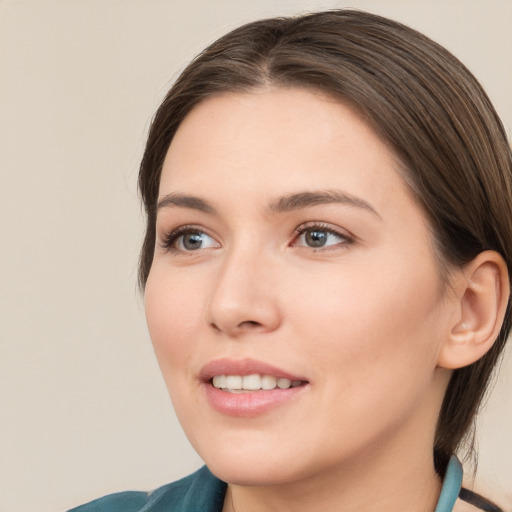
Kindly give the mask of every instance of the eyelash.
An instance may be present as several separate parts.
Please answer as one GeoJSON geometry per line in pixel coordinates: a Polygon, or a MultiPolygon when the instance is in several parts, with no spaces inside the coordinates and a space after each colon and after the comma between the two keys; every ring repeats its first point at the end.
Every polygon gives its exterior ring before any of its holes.
{"type": "MultiPolygon", "coordinates": [[[[296,246],[297,241],[301,236],[309,231],[321,231],[340,238],[344,241],[331,246],[315,248],[313,247],[301,246],[315,252],[325,251],[337,249],[341,246],[347,246],[355,242],[354,238],[345,232],[342,232],[332,228],[332,226],[319,222],[310,222],[299,225],[294,231],[294,235],[291,245],[296,246]]],[[[163,249],[170,252],[183,254],[196,252],[176,248],[175,244],[180,237],[187,234],[204,233],[208,235],[203,228],[192,225],[182,225],[166,234],[160,244],[163,249]]]]}
{"type": "Polygon", "coordinates": [[[198,227],[193,225],[182,225],[165,235],[160,245],[164,250],[175,253],[182,253],[195,252],[193,251],[184,251],[175,247],[174,245],[180,236],[187,234],[200,233],[205,233],[204,229],[198,227]]]}
{"type": "Polygon", "coordinates": [[[349,234],[345,231],[335,229],[330,225],[320,222],[309,222],[298,226],[295,230],[296,235],[292,243],[295,244],[299,238],[301,236],[309,231],[322,231],[340,238],[344,241],[330,246],[317,248],[305,246],[306,248],[315,252],[324,252],[329,250],[333,250],[348,246],[354,243],[355,241],[354,237],[349,234]]]}

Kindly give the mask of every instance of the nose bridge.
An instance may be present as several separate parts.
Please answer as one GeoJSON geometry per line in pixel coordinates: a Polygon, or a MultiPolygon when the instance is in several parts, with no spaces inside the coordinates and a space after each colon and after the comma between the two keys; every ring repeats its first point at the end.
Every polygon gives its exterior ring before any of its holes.
{"type": "Polygon", "coordinates": [[[208,311],[208,321],[214,328],[231,336],[241,334],[247,331],[269,331],[275,329],[279,323],[279,312],[273,291],[272,278],[271,260],[262,248],[247,236],[245,241],[241,240],[228,249],[218,269],[218,274],[211,295],[208,311]]]}

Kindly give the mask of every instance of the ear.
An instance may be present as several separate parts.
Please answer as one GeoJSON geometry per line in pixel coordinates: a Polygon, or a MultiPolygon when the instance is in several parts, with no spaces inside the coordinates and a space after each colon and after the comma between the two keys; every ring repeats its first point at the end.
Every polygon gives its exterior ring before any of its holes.
{"type": "Polygon", "coordinates": [[[510,287],[507,266],[501,255],[494,251],[484,251],[463,268],[453,287],[456,297],[456,311],[450,326],[450,331],[439,353],[438,366],[443,368],[452,369],[460,368],[472,364],[486,354],[494,343],[500,331],[508,302],[510,287]]]}

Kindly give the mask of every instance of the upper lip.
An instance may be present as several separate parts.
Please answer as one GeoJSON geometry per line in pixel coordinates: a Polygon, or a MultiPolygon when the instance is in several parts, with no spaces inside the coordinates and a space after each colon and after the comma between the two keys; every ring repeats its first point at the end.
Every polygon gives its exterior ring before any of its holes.
{"type": "Polygon", "coordinates": [[[254,374],[269,375],[279,378],[286,378],[292,381],[308,381],[304,377],[290,373],[276,366],[260,361],[248,358],[240,359],[234,359],[223,358],[212,360],[200,369],[200,378],[203,382],[207,382],[217,375],[238,375],[242,376],[254,374]]]}

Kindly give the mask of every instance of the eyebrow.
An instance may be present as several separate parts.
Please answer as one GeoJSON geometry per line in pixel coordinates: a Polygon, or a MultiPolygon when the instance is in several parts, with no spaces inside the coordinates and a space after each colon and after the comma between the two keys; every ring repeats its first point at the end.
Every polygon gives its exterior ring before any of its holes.
{"type": "Polygon", "coordinates": [[[206,213],[215,214],[218,212],[206,201],[198,197],[186,195],[178,193],[169,193],[157,202],[157,210],[166,207],[174,206],[202,211],[206,213]]]}
{"type": "Polygon", "coordinates": [[[319,205],[337,203],[364,209],[380,218],[381,218],[377,211],[366,201],[361,198],[340,190],[325,190],[327,191],[309,192],[301,192],[281,197],[274,201],[269,206],[270,213],[278,213],[319,205]]]}
{"type": "MultiPolygon", "coordinates": [[[[325,190],[327,191],[301,192],[280,197],[270,203],[268,207],[269,212],[275,214],[325,204],[342,204],[363,209],[381,218],[377,211],[366,201],[361,198],[340,190],[325,190]]],[[[217,214],[216,209],[205,200],[198,197],[173,192],[166,195],[157,202],[157,209],[174,206],[184,208],[192,209],[211,214],[217,214]]]]}

